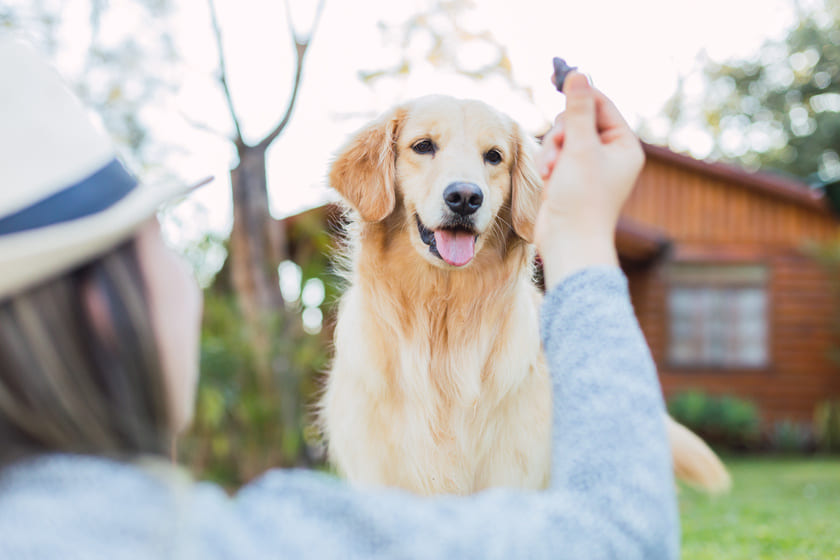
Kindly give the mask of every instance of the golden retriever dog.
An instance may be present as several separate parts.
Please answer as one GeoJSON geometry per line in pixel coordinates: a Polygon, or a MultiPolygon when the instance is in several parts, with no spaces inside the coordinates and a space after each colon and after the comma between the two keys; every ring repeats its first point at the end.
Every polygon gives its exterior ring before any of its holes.
{"type": "MultiPolygon", "coordinates": [[[[330,182],[353,210],[347,269],[348,288],[341,299],[334,339],[336,352],[319,410],[328,445],[328,455],[340,474],[356,484],[398,486],[422,494],[465,494],[496,486],[536,489],[547,485],[550,469],[551,388],[539,334],[540,292],[534,282],[532,234],[543,186],[533,161],[536,144],[513,120],[481,102],[432,95],[400,106],[356,134],[339,154],[330,171],[330,182]]],[[[728,486],[728,474],[712,451],[695,434],[667,419],[678,476],[710,490],[728,486]]]]}

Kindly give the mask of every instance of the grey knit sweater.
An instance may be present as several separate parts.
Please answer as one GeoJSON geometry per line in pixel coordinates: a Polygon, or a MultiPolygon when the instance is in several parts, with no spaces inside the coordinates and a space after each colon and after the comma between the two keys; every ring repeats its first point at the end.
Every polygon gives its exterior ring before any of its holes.
{"type": "Polygon", "coordinates": [[[172,473],[93,457],[50,455],[11,467],[0,473],[0,559],[131,559],[312,558],[523,559],[532,558],[607,559],[662,559],[678,557],[679,530],[670,457],[663,422],[663,404],[653,364],[629,302],[626,280],[616,268],[593,268],[570,277],[548,294],[542,312],[542,337],[554,383],[553,482],[548,490],[534,493],[497,488],[468,497],[421,498],[397,490],[358,490],[327,476],[305,471],[271,471],[230,498],[211,484],[193,484],[172,473]]]}

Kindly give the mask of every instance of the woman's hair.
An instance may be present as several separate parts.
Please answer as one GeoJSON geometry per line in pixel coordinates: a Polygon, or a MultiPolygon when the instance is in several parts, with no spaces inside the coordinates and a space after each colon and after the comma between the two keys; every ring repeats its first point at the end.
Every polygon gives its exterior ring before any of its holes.
{"type": "Polygon", "coordinates": [[[166,386],[156,345],[140,267],[133,239],[105,255],[62,276],[0,302],[0,467],[23,458],[46,452],[95,454],[126,458],[140,454],[166,454],[171,434],[166,386]]]}

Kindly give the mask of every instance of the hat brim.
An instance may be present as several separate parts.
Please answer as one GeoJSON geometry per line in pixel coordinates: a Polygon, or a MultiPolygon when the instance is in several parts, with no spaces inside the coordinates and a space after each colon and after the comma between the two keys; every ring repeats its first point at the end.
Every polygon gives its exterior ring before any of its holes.
{"type": "Polygon", "coordinates": [[[90,216],[42,228],[1,236],[0,242],[0,300],[13,295],[32,286],[60,275],[103,254],[132,236],[142,224],[154,216],[163,205],[185,195],[211,181],[211,176],[195,183],[154,186],[140,185],[122,199],[107,209],[90,216]]]}

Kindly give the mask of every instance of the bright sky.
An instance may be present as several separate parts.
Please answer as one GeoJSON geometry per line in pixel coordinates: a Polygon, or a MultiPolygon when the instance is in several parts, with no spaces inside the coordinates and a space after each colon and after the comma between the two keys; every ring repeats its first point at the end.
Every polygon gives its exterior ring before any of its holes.
{"type": "MultiPolygon", "coordinates": [[[[534,91],[536,108],[501,84],[470,82],[420,66],[401,84],[371,88],[356,78],[359,70],[385,67],[394,61],[396,45],[384,45],[378,22],[400,22],[429,5],[430,1],[356,0],[328,0],[311,48],[298,104],[292,123],[270,151],[268,172],[273,214],[279,217],[316,205],[330,196],[324,180],[331,156],[352,132],[396,102],[432,92],[483,99],[516,118],[534,132],[540,132],[563,106],[563,98],[549,84],[552,56],[561,56],[591,75],[596,85],[611,96],[632,124],[655,121],[666,100],[676,89],[678,77],[697,68],[697,57],[702,50],[715,61],[755,54],[765,40],[782,36],[794,19],[790,0],[708,0],[701,2],[674,0],[606,0],[599,2],[527,0],[478,0],[470,22],[475,29],[488,29],[509,49],[516,80],[534,91]]],[[[255,140],[274,126],[285,107],[293,69],[281,2],[254,0],[217,0],[234,99],[246,136],[255,140]]],[[[201,0],[184,0],[180,38],[183,57],[191,61],[195,75],[187,77],[179,102],[194,118],[209,118],[216,127],[230,130],[220,95],[207,99],[207,75],[216,61],[205,3],[201,0]]],[[[218,180],[198,198],[213,209],[209,214],[217,227],[229,214],[219,206],[227,202],[227,166],[233,161],[230,148],[205,136],[196,144],[189,167],[199,173],[206,164],[218,180]]],[[[299,29],[306,29],[315,0],[292,0],[299,29]]],[[[704,145],[684,147],[702,155],[704,145]]]]}
{"type": "MultiPolygon", "coordinates": [[[[766,39],[780,38],[794,21],[793,0],[606,0],[600,1],[478,0],[469,21],[471,28],[489,30],[508,49],[517,82],[533,89],[536,107],[498,82],[472,82],[419,66],[405,81],[370,87],[358,80],[357,71],[383,68],[396,60],[396,44],[385,45],[378,22],[398,23],[429,6],[432,0],[328,0],[309,53],[298,104],[290,125],[269,151],[268,171],[272,210],[277,218],[317,205],[330,197],[324,181],[331,156],[352,132],[396,102],[429,93],[443,93],[482,99],[513,116],[531,131],[540,132],[563,106],[563,98],[549,84],[552,56],[562,56],[592,77],[595,84],[613,98],[633,126],[647,121],[655,129],[660,111],[677,86],[678,77],[697,69],[701,51],[716,60],[754,55],[766,39]]],[[[231,145],[210,134],[186,127],[176,115],[181,112],[224,132],[232,130],[220,88],[212,80],[217,58],[206,0],[176,0],[176,43],[185,68],[177,98],[150,116],[169,141],[186,148],[186,153],[173,156],[171,164],[185,178],[214,174],[216,183],[201,190],[180,212],[196,228],[226,231],[230,226],[229,169],[236,159],[231,145]]],[[[223,34],[232,93],[247,139],[256,140],[272,128],[284,112],[293,74],[293,57],[281,0],[216,0],[223,34]]],[[[316,0],[290,0],[299,31],[306,32],[316,0]]],[[[708,149],[700,138],[687,137],[681,148],[702,156],[708,149]]],[[[129,11],[110,24],[114,28],[137,26],[129,11]]],[[[121,3],[110,3],[112,13],[123,9],[121,3]]]]}

